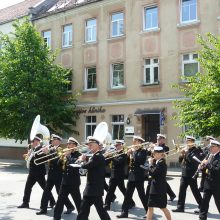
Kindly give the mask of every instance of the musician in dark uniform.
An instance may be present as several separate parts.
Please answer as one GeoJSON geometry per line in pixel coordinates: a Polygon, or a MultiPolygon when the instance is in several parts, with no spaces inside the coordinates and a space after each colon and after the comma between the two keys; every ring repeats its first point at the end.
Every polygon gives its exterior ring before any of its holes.
{"type": "Polygon", "coordinates": [[[210,143],[210,155],[208,159],[204,159],[200,165],[199,168],[204,168],[206,171],[206,176],[204,184],[204,192],[202,202],[200,209],[199,219],[202,220],[206,220],[209,207],[209,203],[212,195],[213,195],[218,212],[220,213],[220,162],[220,144],[219,142],[215,140],[211,140],[210,143]]]}
{"type": "Polygon", "coordinates": [[[180,181],[180,185],[179,194],[177,205],[177,209],[171,210],[174,212],[184,212],[185,207],[186,191],[189,185],[191,189],[195,199],[199,206],[201,205],[202,198],[200,193],[198,189],[197,180],[197,178],[192,178],[196,171],[198,167],[198,162],[193,159],[193,156],[196,156],[199,160],[204,159],[201,155],[201,150],[195,147],[195,138],[191,136],[186,136],[186,141],[187,149],[183,149],[179,158],[179,162],[181,163],[182,167],[182,176],[180,181]]]}
{"type": "MultiPolygon", "coordinates": [[[[165,144],[166,136],[163,134],[157,134],[157,142],[158,146],[161,146],[166,154],[170,153],[169,152],[169,147],[165,145],[167,144],[165,144]]],[[[167,194],[168,194],[170,198],[169,200],[172,201],[176,198],[176,195],[175,194],[168,183],[169,182],[166,182],[167,186],[166,189],[167,187],[167,194]]]]}
{"type": "MultiPolygon", "coordinates": [[[[34,160],[42,156],[38,154],[33,153],[39,151],[42,147],[42,145],[40,144],[42,140],[37,136],[35,136],[31,143],[31,144],[27,157],[32,157],[28,159],[30,160],[29,168],[29,172],[26,183],[24,192],[23,201],[23,203],[17,208],[29,208],[29,204],[32,188],[35,184],[37,182],[44,191],[45,185],[45,179],[46,171],[45,164],[38,165],[35,165],[34,160]]],[[[52,198],[52,194],[50,192],[49,198],[51,198],[51,200],[55,200],[52,198]]]]}
{"type": "MultiPolygon", "coordinates": [[[[62,179],[62,169],[58,164],[59,157],[58,153],[62,151],[61,145],[60,147],[62,138],[60,136],[52,134],[52,144],[51,144],[48,149],[48,146],[44,147],[43,152],[47,154],[53,154],[50,159],[49,163],[48,161],[48,177],[47,179],[45,188],[42,196],[41,201],[40,211],[35,214],[40,215],[45,214],[47,213],[47,209],[49,198],[50,193],[54,186],[55,186],[57,194],[59,194],[60,187],[62,179]],[[51,158],[56,157],[58,158],[54,159],[53,159],[51,158]]],[[[67,200],[65,201],[65,205],[67,208],[66,214],[70,214],[74,209],[73,205],[67,197],[67,200]]],[[[55,203],[51,205],[55,205],[55,203]]]]}
{"type": "Polygon", "coordinates": [[[171,220],[171,216],[169,210],[166,208],[167,204],[167,195],[166,197],[167,192],[166,185],[167,187],[166,180],[167,166],[166,164],[164,151],[163,147],[159,146],[155,146],[153,154],[153,158],[149,158],[149,174],[151,177],[149,195],[148,205],[147,220],[152,220],[153,218],[153,208],[156,207],[160,208],[164,213],[166,217],[167,220],[171,220]]]}
{"type": "Polygon", "coordinates": [[[141,147],[143,143],[146,141],[142,138],[138,136],[134,136],[133,139],[133,145],[135,146],[128,150],[128,156],[130,156],[130,171],[129,171],[127,187],[124,200],[122,206],[122,210],[121,214],[116,217],[121,218],[128,218],[128,212],[129,208],[135,188],[137,189],[139,197],[147,213],[147,203],[145,195],[144,186],[145,174],[145,170],[140,166],[142,165],[143,166],[145,164],[147,155],[147,151],[141,147]]]}
{"type": "MultiPolygon", "coordinates": [[[[215,140],[215,138],[211,136],[206,136],[206,141],[209,143],[202,149],[203,151],[203,153],[206,158],[209,154],[210,153],[209,148],[210,142],[211,140],[215,140]]],[[[202,169],[201,172],[202,173],[201,177],[200,186],[199,188],[200,192],[203,192],[204,185],[206,174],[206,169],[202,169]]]]}
{"type": "Polygon", "coordinates": [[[86,155],[82,155],[80,158],[84,163],[82,164],[82,168],[88,170],[87,177],[87,181],[85,189],[83,193],[83,199],[81,204],[80,211],[77,217],[77,220],[88,220],[88,217],[90,212],[90,208],[93,204],[94,205],[96,209],[101,220],[109,220],[111,219],[106,210],[105,209],[104,210],[102,197],[104,193],[104,189],[105,169],[105,159],[101,151],[100,141],[96,138],[94,137],[90,137],[87,144],[93,155],[87,162],[86,159],[86,155]]]}
{"type": "MultiPolygon", "coordinates": [[[[110,153],[105,156],[107,161],[110,163],[111,163],[111,174],[109,184],[109,188],[105,199],[105,203],[104,207],[106,210],[110,210],[110,206],[113,199],[114,199],[114,195],[117,185],[118,187],[124,196],[125,196],[126,189],[125,186],[124,182],[125,176],[125,168],[127,163],[128,157],[127,159],[127,154],[123,152],[124,142],[124,140],[116,140],[115,142],[116,152],[118,153],[114,154],[110,153]],[[112,155],[116,155],[113,158],[112,157],[111,159],[112,155]],[[108,161],[108,157],[110,158],[108,161]]],[[[133,200],[131,206],[134,206],[134,202],[133,200]]]]}
{"type": "Polygon", "coordinates": [[[79,186],[80,188],[80,179],[79,168],[70,166],[70,164],[74,164],[81,154],[78,150],[77,145],[78,147],[79,143],[75,138],[71,137],[68,140],[67,144],[67,148],[68,148],[64,155],[62,156],[58,162],[60,166],[61,166],[63,170],[63,174],[62,181],[59,193],[58,198],[54,211],[54,220],[60,220],[64,205],[64,204],[67,199],[70,193],[75,203],[78,213],[79,213],[81,201],[81,196],[79,186]]]}

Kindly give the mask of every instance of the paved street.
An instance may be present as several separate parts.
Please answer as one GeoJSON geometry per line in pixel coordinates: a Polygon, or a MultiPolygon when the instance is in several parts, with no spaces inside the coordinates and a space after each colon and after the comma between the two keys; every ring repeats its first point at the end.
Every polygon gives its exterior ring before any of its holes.
{"type": "MultiPolygon", "coordinates": [[[[26,179],[27,175],[27,171],[23,163],[19,161],[14,161],[0,160],[0,174],[1,178],[0,185],[0,220],[45,220],[52,219],[53,214],[53,210],[49,209],[47,216],[38,216],[34,213],[38,211],[42,192],[41,188],[36,184],[33,189],[31,197],[30,205],[30,209],[17,209],[17,206],[22,203],[23,192],[26,179]]],[[[192,212],[198,207],[196,205],[190,189],[188,189],[186,204],[186,213],[172,213],[172,220],[186,220],[187,218],[191,220],[198,219],[198,215],[196,215],[192,212]]],[[[136,207],[131,210],[129,215],[129,219],[142,219],[142,216],[145,214],[140,201],[138,197],[136,190],[135,192],[134,199],[136,203],[136,207]]],[[[116,215],[120,213],[120,209],[123,197],[120,191],[116,192],[117,197],[116,202],[112,206],[112,211],[109,212],[111,219],[116,220],[116,215]]],[[[171,186],[174,190],[178,195],[179,181],[178,173],[174,172],[169,172],[168,181],[171,186]]],[[[220,219],[220,215],[219,215],[214,203],[213,198],[211,201],[208,219],[216,220],[220,219]]],[[[98,220],[99,218],[94,207],[92,207],[89,219],[92,220],[98,220]]],[[[75,211],[70,215],[63,215],[61,219],[72,220],[76,220],[76,213],[75,211]]],[[[161,211],[155,208],[155,215],[154,219],[159,219],[157,220],[165,219],[163,216],[161,211]]],[[[176,199],[173,203],[169,203],[168,208],[170,210],[176,207],[176,199]]],[[[83,191],[85,184],[86,178],[82,177],[81,191],[83,191]]],[[[56,196],[55,190],[53,193],[56,196]]]]}

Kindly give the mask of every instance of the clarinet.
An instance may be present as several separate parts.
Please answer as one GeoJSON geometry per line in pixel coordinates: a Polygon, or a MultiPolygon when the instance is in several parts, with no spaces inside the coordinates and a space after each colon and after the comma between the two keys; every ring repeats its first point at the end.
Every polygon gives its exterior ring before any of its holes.
{"type": "MultiPolygon", "coordinates": [[[[195,173],[192,177],[193,179],[197,179],[198,176],[201,169],[200,170],[199,165],[195,173]]],[[[203,161],[199,160],[196,156],[193,156],[193,159],[197,161],[197,163],[198,161],[200,165],[202,162],[203,161]]],[[[213,155],[211,154],[209,154],[208,159],[207,157],[208,163],[209,163],[213,155]]],[[[203,166],[202,168],[204,168],[203,166]]]]}

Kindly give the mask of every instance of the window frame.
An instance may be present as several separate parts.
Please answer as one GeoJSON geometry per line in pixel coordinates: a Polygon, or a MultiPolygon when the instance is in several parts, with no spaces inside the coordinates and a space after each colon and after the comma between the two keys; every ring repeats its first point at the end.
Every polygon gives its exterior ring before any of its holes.
{"type": "Polygon", "coordinates": [[[183,13],[182,15],[183,11],[183,0],[180,0],[180,23],[183,24],[190,23],[198,21],[198,2],[199,1],[195,0],[196,2],[196,9],[195,14],[196,12],[196,18],[191,20],[192,19],[186,20],[188,21],[183,21],[183,13]]]}
{"type": "MultiPolygon", "coordinates": [[[[113,114],[115,115],[111,115],[111,119],[112,133],[112,139],[114,140],[119,139],[123,139],[125,135],[125,125],[124,118],[125,118],[124,114],[113,114]],[[121,128],[123,128],[123,137],[120,137],[114,138],[114,126],[117,125],[119,126],[119,130],[121,128]],[[113,122],[113,117],[116,116],[120,117],[122,116],[123,121],[121,121],[113,122]]],[[[120,135],[120,132],[119,133],[120,135]]]]}
{"type": "MultiPolygon", "coordinates": [[[[95,130],[95,129],[97,125],[97,116],[95,115],[86,115],[85,120],[85,128],[84,132],[85,136],[85,141],[89,135],[90,137],[90,135],[87,134],[87,126],[95,126],[94,130],[95,130]],[[91,117],[91,122],[87,122],[87,118],[90,117],[91,117]],[[95,119],[95,122],[93,122],[92,117],[96,118],[95,119]]],[[[92,130],[91,137],[92,136],[94,131],[93,132],[92,130]]],[[[89,129],[92,129],[93,131],[92,127],[89,129]]]]}
{"type": "Polygon", "coordinates": [[[125,32],[125,16],[124,11],[114,11],[116,12],[112,12],[111,15],[111,30],[110,28],[111,32],[111,38],[115,38],[119,37],[124,36],[125,32]],[[121,14],[123,15],[123,19],[115,20],[113,22],[113,15],[114,15],[116,14],[121,14]],[[113,35],[113,23],[116,22],[117,22],[117,35],[113,35]],[[120,21],[123,21],[123,33],[120,34],[120,21]]]}
{"type": "Polygon", "coordinates": [[[111,63],[110,68],[111,75],[110,73],[111,78],[110,83],[111,81],[111,87],[112,89],[119,88],[125,88],[125,78],[124,63],[122,62],[114,62],[116,63],[111,63]],[[123,85],[119,85],[117,86],[118,85],[113,85],[114,79],[113,80],[114,74],[114,66],[117,65],[123,65],[123,85]]]}
{"type": "Polygon", "coordinates": [[[89,67],[85,67],[85,75],[84,90],[87,91],[96,91],[97,89],[97,70],[96,66],[87,66],[89,67]],[[94,68],[96,69],[96,74],[95,72],[96,77],[96,81],[95,84],[96,82],[96,87],[94,88],[88,88],[88,70],[91,69],[94,68]]]}
{"type": "Polygon", "coordinates": [[[73,33],[73,28],[72,24],[66,24],[62,26],[62,31],[63,29],[62,34],[62,48],[65,48],[72,47],[73,39],[73,35],[72,37],[73,33]],[[68,27],[69,26],[71,27],[71,31],[65,31],[65,27],[68,27]],[[66,39],[67,44],[63,44],[66,42],[64,40],[67,36],[67,41],[66,39]]]}
{"type": "Polygon", "coordinates": [[[85,23],[85,41],[86,43],[97,42],[97,20],[96,18],[90,18],[86,20],[85,23]],[[95,39],[89,40],[88,39],[87,30],[90,29],[91,29],[92,35],[90,36],[93,36],[93,32],[95,32],[95,39]],[[95,20],[96,24],[96,25],[93,25],[87,26],[87,22],[91,20],[95,20]]]}
{"type": "Polygon", "coordinates": [[[198,60],[195,59],[198,59],[199,55],[199,54],[195,52],[190,52],[192,53],[186,53],[182,54],[181,58],[182,62],[182,76],[185,77],[189,77],[191,76],[187,76],[185,75],[184,66],[186,64],[193,64],[197,63],[198,67],[198,73],[200,70],[200,68],[198,60]],[[185,61],[184,60],[184,55],[189,55],[189,60],[185,61]],[[197,57],[198,58],[193,58],[193,54],[194,56],[196,53],[197,57]]]}
{"type": "Polygon", "coordinates": [[[150,85],[159,84],[160,67],[159,57],[148,57],[150,58],[145,58],[144,61],[144,76],[143,76],[144,78],[143,83],[144,81],[144,85],[150,85]],[[150,81],[149,83],[147,82],[146,81],[146,68],[149,68],[150,70],[150,81]],[[158,80],[156,83],[154,80],[155,73],[154,72],[154,68],[157,67],[158,67],[158,80]],[[146,60],[150,60],[150,64],[146,64],[146,60]],[[156,58],[158,62],[156,63],[154,63],[154,61],[156,58]]]}
{"type": "Polygon", "coordinates": [[[44,40],[44,41],[49,49],[51,49],[52,44],[51,43],[52,34],[51,30],[43,30],[42,32],[42,36],[44,40]],[[44,36],[45,33],[50,33],[49,38],[48,36],[44,36]]]}
{"type": "MultiPolygon", "coordinates": [[[[149,5],[151,6],[146,6],[144,7],[143,18],[143,31],[147,31],[154,30],[159,28],[159,15],[158,11],[159,13],[158,8],[158,6],[156,5],[149,5]],[[147,9],[151,9],[153,8],[157,8],[157,25],[156,27],[146,28],[146,11],[147,9]]],[[[151,22],[152,24],[152,19],[151,22]]]]}

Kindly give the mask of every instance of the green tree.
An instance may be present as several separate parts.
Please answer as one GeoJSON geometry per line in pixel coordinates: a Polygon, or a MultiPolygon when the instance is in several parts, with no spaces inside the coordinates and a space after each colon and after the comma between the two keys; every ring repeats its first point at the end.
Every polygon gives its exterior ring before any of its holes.
{"type": "Polygon", "coordinates": [[[175,106],[178,110],[178,113],[175,118],[179,120],[178,125],[182,126],[186,125],[188,129],[187,133],[191,134],[195,134],[200,136],[211,135],[220,136],[220,37],[217,37],[209,33],[205,37],[199,36],[197,41],[201,44],[201,49],[199,52],[199,63],[203,73],[198,73],[193,77],[188,77],[187,79],[188,83],[181,85],[175,85],[174,87],[178,88],[184,95],[184,99],[175,102],[175,106]]]}
{"type": "Polygon", "coordinates": [[[56,56],[46,45],[43,39],[32,24],[28,19],[21,23],[17,21],[13,24],[14,28],[14,32],[9,35],[0,34],[0,42],[3,46],[0,52],[0,137],[13,138],[23,140],[28,138],[33,121],[36,115],[40,114],[42,123],[48,127],[51,131],[55,131],[60,134],[64,131],[69,132],[75,132],[74,127],[76,123],[77,115],[75,110],[77,98],[77,94],[67,94],[67,87],[71,82],[69,79],[72,73],[71,71],[63,68],[54,63],[56,56]]]}

